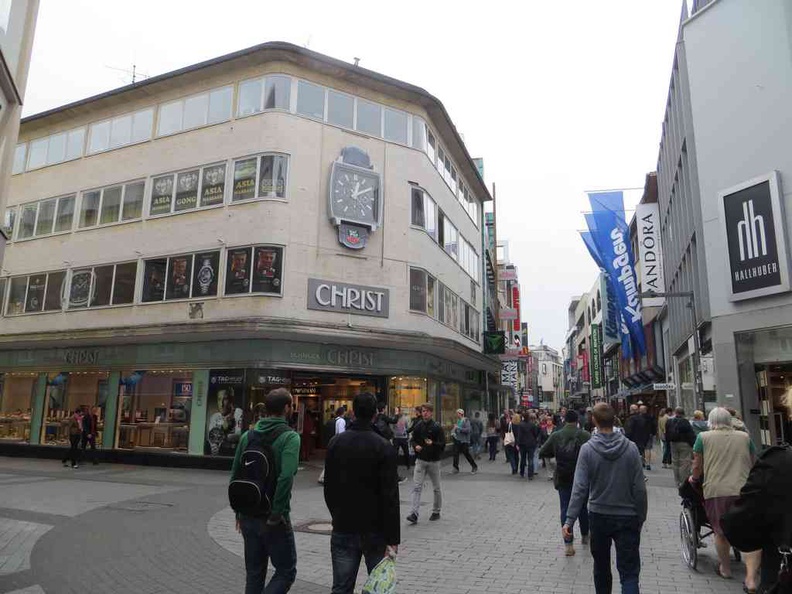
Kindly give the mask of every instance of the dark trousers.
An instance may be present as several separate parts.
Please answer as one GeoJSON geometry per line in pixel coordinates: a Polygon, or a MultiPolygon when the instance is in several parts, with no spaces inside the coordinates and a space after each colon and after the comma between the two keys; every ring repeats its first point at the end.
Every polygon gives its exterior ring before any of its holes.
{"type": "Polygon", "coordinates": [[[86,447],[90,444],[91,452],[91,459],[93,464],[97,464],[96,453],[96,438],[95,434],[82,434],[81,444],[82,454],[84,458],[85,456],[86,447]]]}
{"type": "Polygon", "coordinates": [[[662,444],[663,450],[663,454],[662,463],[665,465],[670,465],[672,462],[672,455],[671,450],[670,443],[663,439],[662,444]]]}
{"type": "Polygon", "coordinates": [[[457,470],[459,470],[459,459],[460,453],[462,454],[471,466],[472,469],[476,469],[477,465],[475,461],[472,457],[469,450],[469,443],[454,442],[453,459],[453,467],[457,470]]]}
{"type": "Polygon", "coordinates": [[[514,445],[504,446],[504,448],[507,460],[511,465],[512,469],[512,474],[516,474],[518,466],[518,456],[516,447],[514,445]]]}
{"type": "Polygon", "coordinates": [[[494,461],[496,458],[497,451],[498,437],[496,436],[490,436],[486,438],[489,455],[489,460],[494,461]]]}
{"type": "MultiPolygon", "coordinates": [[[[565,525],[568,507],[571,499],[572,490],[572,486],[561,489],[558,489],[560,504],[560,517],[562,526],[565,525]]],[[[585,536],[589,534],[589,518],[587,501],[585,501],[582,506],[578,518],[581,535],[585,536]]],[[[572,544],[574,539],[564,539],[566,544],[572,544]]]]}
{"type": "Polygon", "coordinates": [[[245,594],[287,594],[296,578],[296,552],[293,532],[290,526],[267,527],[264,519],[241,516],[240,521],[244,544],[246,579],[245,594]],[[271,559],[275,572],[265,589],[267,568],[271,559]]]}
{"type": "Polygon", "coordinates": [[[534,457],[536,450],[536,446],[531,447],[527,446],[520,446],[520,475],[525,477],[526,461],[528,468],[528,476],[532,478],[535,473],[534,462],[534,457]]]}
{"type": "Polygon", "coordinates": [[[81,437],[80,433],[75,435],[70,435],[70,448],[67,455],[62,461],[64,464],[68,461],[70,461],[72,466],[77,466],[80,458],[79,446],[81,441],[81,437]]]}
{"type": "Polygon", "coordinates": [[[616,553],[616,563],[622,587],[622,594],[639,594],[640,554],[640,546],[641,522],[637,516],[618,516],[601,514],[590,512],[589,516],[591,532],[590,548],[594,563],[594,580],[596,594],[612,594],[611,555],[611,543],[615,543],[616,553]]]}
{"type": "Polygon", "coordinates": [[[386,550],[386,544],[382,535],[378,534],[368,534],[338,533],[334,531],[331,536],[331,551],[333,578],[331,594],[353,594],[354,589],[362,557],[365,559],[367,572],[371,573],[375,566],[384,558],[386,550]]]}
{"type": "Polygon", "coordinates": [[[397,462],[398,465],[398,458],[400,450],[403,452],[405,465],[408,469],[410,466],[410,460],[408,442],[408,438],[393,438],[393,444],[396,450],[397,462]]]}

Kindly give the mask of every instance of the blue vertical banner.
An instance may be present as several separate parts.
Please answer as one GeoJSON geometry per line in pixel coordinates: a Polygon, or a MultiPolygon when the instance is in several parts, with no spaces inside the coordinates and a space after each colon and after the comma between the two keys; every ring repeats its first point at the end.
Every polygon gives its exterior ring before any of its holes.
{"type": "Polygon", "coordinates": [[[625,218],[622,192],[589,193],[592,214],[586,217],[591,235],[598,249],[605,270],[609,276],[621,314],[622,321],[641,356],[646,355],[646,347],[642,316],[642,309],[628,225],[625,218]]]}

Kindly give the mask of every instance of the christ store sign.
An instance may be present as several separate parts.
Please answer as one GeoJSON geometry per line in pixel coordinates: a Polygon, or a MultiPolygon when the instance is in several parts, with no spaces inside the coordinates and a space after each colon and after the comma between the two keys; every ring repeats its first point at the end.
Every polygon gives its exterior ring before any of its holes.
{"type": "Polygon", "coordinates": [[[308,309],[336,312],[385,318],[389,317],[389,289],[342,283],[308,278],[308,309]]]}
{"type": "Polygon", "coordinates": [[[722,228],[725,234],[726,254],[730,279],[730,300],[735,301],[790,291],[788,261],[783,222],[780,185],[778,173],[774,171],[769,174],[748,181],[719,193],[719,204],[722,228]]]}

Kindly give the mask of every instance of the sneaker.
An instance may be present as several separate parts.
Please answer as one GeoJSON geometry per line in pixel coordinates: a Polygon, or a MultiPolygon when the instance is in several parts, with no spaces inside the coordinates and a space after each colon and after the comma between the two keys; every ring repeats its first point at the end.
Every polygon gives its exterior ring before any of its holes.
{"type": "Polygon", "coordinates": [[[565,547],[565,556],[570,557],[575,555],[575,551],[574,546],[573,544],[566,544],[565,547]]]}
{"type": "Polygon", "coordinates": [[[478,467],[476,467],[471,470],[471,474],[473,475],[477,474],[478,470],[478,467]]]}
{"type": "Polygon", "coordinates": [[[440,519],[440,514],[439,512],[436,512],[432,513],[429,519],[431,521],[436,521],[440,519]]]}
{"type": "Polygon", "coordinates": [[[317,481],[319,483],[317,484],[324,485],[324,480],[321,480],[321,479],[317,481]]]}
{"type": "Polygon", "coordinates": [[[414,513],[413,513],[408,516],[407,516],[406,520],[412,524],[417,524],[418,520],[418,516],[414,513]]]}
{"type": "Polygon", "coordinates": [[[589,535],[582,535],[581,538],[581,544],[584,545],[588,545],[589,543],[589,535]]]}
{"type": "Polygon", "coordinates": [[[79,467],[78,464],[74,464],[72,467],[72,469],[77,469],[79,467]]]}

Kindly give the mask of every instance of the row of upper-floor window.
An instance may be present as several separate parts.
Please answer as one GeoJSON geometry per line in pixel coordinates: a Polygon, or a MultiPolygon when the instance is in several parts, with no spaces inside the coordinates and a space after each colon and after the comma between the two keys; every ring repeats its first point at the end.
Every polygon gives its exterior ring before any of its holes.
{"type": "Polygon", "coordinates": [[[419,149],[425,153],[462,207],[478,227],[480,216],[480,204],[463,180],[458,169],[423,118],[301,79],[281,74],[273,74],[232,84],[58,133],[17,145],[14,153],[13,174],[20,173],[141,142],[231,120],[236,89],[236,117],[240,118],[269,110],[283,110],[396,143],[419,149]]]}
{"type": "Polygon", "coordinates": [[[139,179],[84,191],[77,193],[7,207],[3,224],[5,233],[12,241],[25,240],[96,227],[141,220],[145,216],[156,217],[224,205],[227,201],[233,204],[251,200],[270,199],[285,200],[287,196],[289,165],[289,155],[281,153],[261,153],[218,163],[218,162],[153,176],[148,183],[148,200],[146,200],[147,179],[139,179]],[[232,173],[232,181],[227,183],[229,167],[232,173]]]}
{"type": "Polygon", "coordinates": [[[457,228],[426,191],[417,186],[411,185],[411,224],[422,229],[453,259],[474,279],[478,282],[479,274],[480,259],[476,250],[459,232],[457,228]]]}
{"type": "Polygon", "coordinates": [[[284,246],[260,244],[156,257],[118,263],[78,267],[0,279],[0,304],[6,304],[1,310],[8,316],[49,312],[182,300],[216,298],[221,294],[231,296],[252,294],[278,296],[282,294],[284,266],[284,246]]]}
{"type": "Polygon", "coordinates": [[[423,269],[411,267],[409,271],[410,289],[410,310],[426,314],[472,340],[476,342],[480,342],[481,324],[480,314],[475,308],[475,286],[471,286],[471,295],[473,304],[468,303],[436,278],[423,269]]]}

